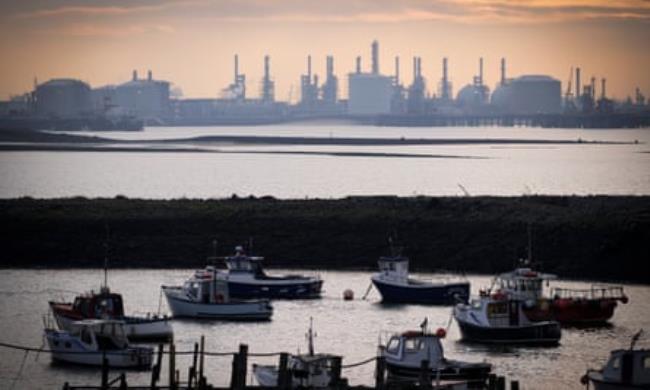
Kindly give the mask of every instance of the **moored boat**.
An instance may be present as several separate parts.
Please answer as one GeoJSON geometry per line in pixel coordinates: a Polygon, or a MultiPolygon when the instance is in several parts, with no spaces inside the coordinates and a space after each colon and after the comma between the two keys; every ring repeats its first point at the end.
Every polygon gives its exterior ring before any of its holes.
{"type": "Polygon", "coordinates": [[[603,368],[599,370],[589,369],[581,379],[582,385],[587,385],[592,384],[595,390],[611,390],[634,389],[650,389],[650,350],[646,349],[636,349],[635,345],[642,333],[640,330],[633,338],[629,349],[618,349],[610,352],[610,356],[603,368]]]}
{"type": "Polygon", "coordinates": [[[402,382],[409,382],[418,381],[421,375],[423,361],[428,362],[429,372],[431,379],[444,381],[455,380],[465,381],[469,387],[483,388],[491,370],[491,364],[483,362],[466,362],[453,360],[445,358],[441,339],[446,336],[446,331],[440,327],[435,333],[431,333],[426,330],[426,319],[421,330],[404,332],[400,334],[393,335],[385,346],[380,346],[380,354],[385,357],[389,381],[402,382]]]}
{"type": "Polygon", "coordinates": [[[251,256],[246,255],[242,246],[236,246],[235,254],[224,258],[227,269],[218,272],[227,282],[230,295],[237,298],[262,298],[287,299],[316,298],[320,297],[323,282],[320,278],[300,275],[290,275],[276,276],[267,274],[262,267],[263,257],[251,256]]]}
{"type": "Polygon", "coordinates": [[[523,312],[523,301],[509,298],[507,294],[497,290],[494,294],[484,290],[479,298],[473,299],[468,303],[456,305],[453,310],[453,316],[459,326],[463,340],[475,342],[497,344],[556,345],[560,342],[561,335],[561,328],[559,323],[555,321],[547,321],[533,322],[523,312]]]}
{"type": "Polygon", "coordinates": [[[469,297],[470,285],[468,281],[433,282],[409,278],[409,259],[401,255],[381,257],[378,262],[379,272],[371,277],[372,282],[381,294],[383,303],[412,303],[438,305],[451,305],[460,302],[466,302],[469,297]]]}
{"type": "Polygon", "coordinates": [[[197,270],[192,277],[181,286],[161,286],[174,317],[185,317],[209,319],[230,320],[269,320],[274,312],[269,300],[247,300],[231,299],[227,283],[213,266],[208,266],[203,270],[197,270]]]}
{"type": "Polygon", "coordinates": [[[54,361],[83,365],[96,366],[102,366],[105,358],[109,367],[124,368],[149,369],[152,363],[153,348],[147,347],[129,347],[123,321],[111,320],[92,319],[73,322],[70,326],[70,330],[59,330],[51,328],[45,328],[45,335],[54,361]]]}

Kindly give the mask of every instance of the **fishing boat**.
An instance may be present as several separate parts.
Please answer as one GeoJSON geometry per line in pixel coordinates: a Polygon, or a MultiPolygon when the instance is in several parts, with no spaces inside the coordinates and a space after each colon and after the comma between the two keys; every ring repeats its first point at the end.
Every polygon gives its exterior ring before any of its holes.
{"type": "Polygon", "coordinates": [[[556,321],[548,321],[532,322],[524,313],[522,301],[510,298],[506,293],[498,290],[493,293],[489,291],[482,291],[479,297],[466,304],[457,304],[453,310],[453,316],[459,326],[463,340],[484,343],[508,344],[549,345],[557,345],[561,337],[561,331],[560,324],[556,321]]]}
{"type": "Polygon", "coordinates": [[[49,327],[45,329],[45,335],[54,361],[68,363],[93,366],[102,366],[105,358],[109,367],[147,369],[151,368],[153,349],[149,347],[133,347],[129,346],[126,333],[124,329],[124,322],[114,320],[88,319],[74,322],[70,326],[70,330],[59,330],[49,327]]]}
{"type": "Polygon", "coordinates": [[[372,282],[382,296],[382,301],[388,303],[412,303],[438,305],[451,305],[461,302],[467,302],[470,292],[470,285],[468,281],[432,282],[414,279],[409,277],[409,259],[401,255],[380,257],[378,262],[379,272],[371,277],[372,282]]]}
{"type": "Polygon", "coordinates": [[[49,307],[60,330],[71,330],[72,323],[86,319],[110,319],[124,322],[124,328],[130,341],[149,341],[168,340],[174,337],[170,318],[164,315],[150,314],[142,316],[126,315],[122,295],[111,291],[108,285],[108,255],[104,259],[104,266],[103,283],[98,291],[92,291],[76,296],[72,302],[49,301],[49,307]]]}
{"type": "Polygon", "coordinates": [[[627,303],[628,299],[621,286],[599,285],[593,285],[587,289],[573,289],[554,287],[550,288],[550,294],[544,294],[544,283],[557,278],[555,275],[538,272],[528,267],[520,267],[510,272],[499,275],[495,282],[499,289],[514,299],[524,302],[524,311],[527,317],[533,321],[541,321],[554,320],[564,324],[595,324],[604,323],[611,319],[619,302],[627,303]]]}
{"type": "MultiPolygon", "coordinates": [[[[318,353],[314,352],[314,334],[311,318],[310,321],[310,327],[307,334],[308,346],[308,354],[298,354],[289,356],[287,367],[290,374],[292,388],[325,388],[331,386],[333,377],[332,370],[336,365],[335,360],[341,361],[341,357],[337,355],[318,353]]],[[[278,386],[279,370],[277,366],[271,365],[263,365],[253,364],[253,373],[257,381],[262,387],[277,388],[278,386]]]]}
{"type": "Polygon", "coordinates": [[[196,271],[182,286],[161,286],[174,317],[183,317],[226,320],[269,320],[274,312],[269,300],[246,300],[232,299],[229,294],[228,282],[218,272],[214,266],[208,266],[204,269],[196,271]]]}
{"type": "Polygon", "coordinates": [[[242,246],[236,246],[234,255],[223,258],[228,269],[219,271],[220,275],[227,281],[230,295],[237,298],[260,298],[287,299],[316,298],[320,297],[323,281],[318,277],[312,277],[300,275],[287,275],[279,276],[267,275],[262,266],[263,257],[255,257],[246,255],[242,246]]]}
{"type": "Polygon", "coordinates": [[[640,331],[634,335],[629,349],[618,349],[610,352],[610,356],[603,368],[599,370],[589,369],[585,375],[581,377],[581,383],[588,386],[590,383],[595,390],[649,389],[650,389],[650,350],[646,349],[638,349],[634,346],[643,332],[640,331]]]}
{"type": "Polygon", "coordinates": [[[380,355],[385,357],[389,381],[402,382],[418,381],[421,376],[424,360],[428,365],[430,378],[437,381],[464,381],[468,387],[484,388],[491,369],[491,364],[483,362],[466,362],[453,360],[445,358],[441,341],[446,335],[445,329],[440,328],[434,333],[427,331],[427,320],[425,319],[420,330],[408,331],[391,336],[385,346],[380,346],[380,355]]]}

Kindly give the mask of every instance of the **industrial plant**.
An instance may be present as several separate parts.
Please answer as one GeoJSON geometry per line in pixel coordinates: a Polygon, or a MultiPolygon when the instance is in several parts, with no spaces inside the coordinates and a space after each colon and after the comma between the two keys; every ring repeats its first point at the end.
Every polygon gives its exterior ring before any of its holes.
{"type": "Polygon", "coordinates": [[[454,95],[449,73],[449,58],[442,58],[442,73],[438,82],[428,82],[422,71],[422,57],[412,57],[413,77],[407,86],[400,76],[400,58],[395,56],[393,74],[381,74],[379,60],[379,42],[371,43],[370,65],[364,69],[361,56],[356,57],[356,68],[347,74],[348,97],[341,97],[339,78],[335,75],[333,55],[325,57],[326,73],[323,83],[312,71],[312,55],[306,57],[306,73],[299,76],[300,96],[296,103],[277,101],[271,67],[271,56],[263,57],[263,77],[260,84],[258,97],[249,97],[246,75],[240,71],[239,55],[235,54],[232,83],[222,88],[218,97],[201,99],[181,98],[172,94],[170,81],[154,79],[151,69],[143,79],[134,69],[131,79],[121,84],[93,88],[83,81],[72,79],[53,79],[40,84],[35,79],[33,91],[0,103],[0,128],[86,129],[140,129],[144,126],[260,125],[312,119],[343,119],[364,124],[410,126],[434,126],[521,125],[551,127],[637,127],[650,125],[650,106],[638,87],[633,97],[623,101],[614,101],[606,95],[606,79],[590,77],[583,86],[580,66],[571,70],[564,89],[561,81],[547,75],[520,75],[510,79],[506,73],[506,58],[500,59],[500,80],[493,90],[484,82],[484,60],[479,57],[477,74],[454,95]]]}

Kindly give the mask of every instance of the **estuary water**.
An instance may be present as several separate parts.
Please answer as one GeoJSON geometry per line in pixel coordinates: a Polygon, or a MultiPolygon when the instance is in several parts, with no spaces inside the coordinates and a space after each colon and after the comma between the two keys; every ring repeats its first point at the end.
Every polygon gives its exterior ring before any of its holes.
{"type": "MultiPolygon", "coordinates": [[[[324,298],[317,300],[295,301],[273,301],[274,313],[272,321],[257,323],[238,323],[215,321],[173,320],[177,351],[189,351],[203,334],[206,338],[206,350],[213,352],[233,352],[241,342],[248,344],[250,353],[289,352],[307,351],[305,335],[312,317],[317,335],[315,345],[317,351],[344,355],[343,364],[351,364],[376,355],[378,342],[391,333],[417,329],[424,318],[428,318],[431,328],[448,328],[447,336],[443,341],[446,357],[462,360],[491,362],[497,374],[507,375],[509,380],[519,380],[524,389],[569,389],[582,388],[578,380],[588,367],[599,368],[606,360],[611,349],[629,347],[630,337],[640,329],[650,329],[650,286],[625,285],[625,292],[631,300],[628,304],[619,306],[609,326],[598,328],[564,328],[560,346],[547,348],[513,347],[490,347],[459,342],[460,335],[456,323],[450,321],[451,308],[416,305],[381,305],[377,291],[372,291],[366,300],[360,299],[369,284],[370,272],[338,272],[329,271],[319,273],[324,280],[324,298]],[[355,301],[342,301],[342,292],[349,288],[355,292],[355,301]]],[[[47,312],[49,299],[74,298],[74,293],[97,289],[102,280],[102,270],[5,270],[0,275],[0,341],[35,347],[43,345],[43,317],[47,312]]],[[[100,371],[51,364],[49,355],[0,348],[0,388],[32,389],[59,388],[67,381],[75,385],[100,383],[100,371]]],[[[193,271],[188,269],[172,270],[112,270],[109,274],[109,283],[113,291],[123,293],[127,313],[167,312],[166,302],[160,299],[160,285],[181,284],[193,271]]],[[[216,385],[229,384],[231,361],[229,357],[206,357],[206,371],[209,382],[216,385]]],[[[353,384],[373,384],[374,363],[343,370],[343,374],[353,384]]],[[[151,373],[146,372],[128,372],[129,384],[148,385],[151,373]]],[[[491,278],[483,276],[468,276],[474,294],[491,283],[491,278]]],[[[557,280],[550,283],[554,286],[585,288],[590,283],[557,280]]],[[[177,366],[185,379],[191,357],[178,357],[177,366]]],[[[277,363],[277,357],[249,357],[249,363],[277,363]]],[[[451,275],[417,274],[421,278],[445,278],[451,275]]],[[[167,364],[165,359],[162,372],[166,381],[167,364]]],[[[249,367],[248,384],[253,383],[249,367]]],[[[112,379],[119,372],[111,372],[112,379]]]]}
{"type": "Polygon", "coordinates": [[[622,129],[600,130],[483,127],[479,128],[391,128],[334,124],[290,124],[258,127],[149,127],[141,132],[103,132],[73,133],[130,141],[134,151],[0,151],[0,199],[27,196],[43,198],[80,196],[91,197],[111,197],[118,196],[159,199],[176,198],[225,198],[235,194],[241,197],[270,195],[279,198],[335,198],[372,195],[486,195],[513,196],[537,194],[564,195],[650,195],[650,129],[622,129]],[[260,143],[251,144],[232,141],[186,140],[206,136],[237,136],[323,138],[333,141],[327,145],[260,143]],[[336,142],[343,138],[408,140],[423,139],[455,142],[427,145],[356,145],[336,142]],[[145,151],[161,145],[178,151],[145,151]],[[521,142],[504,142],[515,139],[521,142]]]}

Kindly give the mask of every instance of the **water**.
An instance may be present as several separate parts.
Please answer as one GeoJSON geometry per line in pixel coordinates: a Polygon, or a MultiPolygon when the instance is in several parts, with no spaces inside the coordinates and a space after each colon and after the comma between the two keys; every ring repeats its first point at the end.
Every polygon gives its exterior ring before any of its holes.
{"type": "Polygon", "coordinates": [[[619,195],[650,195],[650,131],[646,129],[624,130],[539,129],[535,128],[390,128],[337,125],[279,125],[258,127],[147,128],[142,132],[87,133],[115,139],[142,140],[177,139],[208,135],[254,135],[263,136],[388,138],[481,139],[581,140],[627,142],[632,144],[577,144],[525,145],[483,144],[366,146],[332,145],[323,146],[291,145],[196,144],[191,146],[227,153],[151,152],[0,152],[0,197],[112,197],[118,195],[145,198],[222,198],[236,194],[240,196],[274,196],[280,198],[337,198],[353,195],[463,195],[465,190],[472,195],[493,195],[514,196],[531,194],[578,195],[604,194],[619,195]],[[416,157],[381,157],[337,155],[331,153],[401,153],[416,157]],[[306,151],[313,154],[285,154],[306,151]],[[432,154],[437,158],[422,158],[432,154]]]}
{"type": "MultiPolygon", "coordinates": [[[[191,350],[202,334],[206,336],[206,351],[235,351],[240,343],[248,343],[250,352],[306,351],[305,334],[312,316],[317,334],[315,342],[317,351],[341,354],[345,365],[375,356],[378,339],[388,332],[416,329],[426,316],[431,328],[446,327],[450,320],[451,308],[414,305],[392,306],[380,305],[377,291],[371,293],[367,301],[359,300],[369,284],[370,272],[337,272],[329,271],[319,273],[325,281],[324,299],[303,301],[275,301],[273,321],[260,323],[238,323],[182,320],[173,322],[177,350],[191,350]],[[354,289],[356,300],[349,302],[341,300],[342,292],[348,288],[354,289]]],[[[486,360],[492,363],[497,373],[521,381],[522,387],[528,389],[572,389],[580,387],[579,379],[588,367],[599,368],[607,358],[610,350],[628,346],[632,335],[640,329],[650,330],[650,286],[624,285],[631,303],[619,306],[609,328],[564,329],[560,346],[548,348],[510,347],[489,347],[460,343],[457,325],[453,322],[443,343],[448,358],[472,361],[486,360]]],[[[42,344],[42,317],[47,311],[47,300],[61,297],[72,298],[75,294],[68,290],[80,292],[97,288],[103,277],[100,270],[5,270],[0,275],[0,341],[38,347],[42,344]]],[[[28,354],[21,371],[24,352],[0,349],[0,388],[10,388],[15,383],[15,388],[55,388],[68,381],[72,384],[100,384],[99,370],[52,365],[48,355],[28,354]]],[[[110,272],[109,282],[113,290],[123,294],[127,312],[158,312],[160,284],[180,284],[193,270],[115,270],[110,272]]],[[[230,381],[230,357],[206,357],[206,372],[209,382],[224,386],[230,381]]],[[[342,371],[352,384],[373,384],[374,365],[370,364],[342,371]]],[[[129,384],[149,384],[150,372],[129,372],[129,384]]],[[[489,285],[491,278],[483,276],[469,276],[473,293],[489,285]]],[[[176,365],[186,378],[190,357],[179,357],[176,365]]],[[[584,282],[554,281],[552,285],[579,288],[589,286],[584,282]]],[[[277,363],[277,358],[251,358],[248,363],[277,363]]],[[[421,273],[422,278],[441,277],[421,273]]],[[[166,361],[162,371],[165,380],[167,371],[166,361]]],[[[162,311],[168,311],[163,299],[162,311]]]]}

